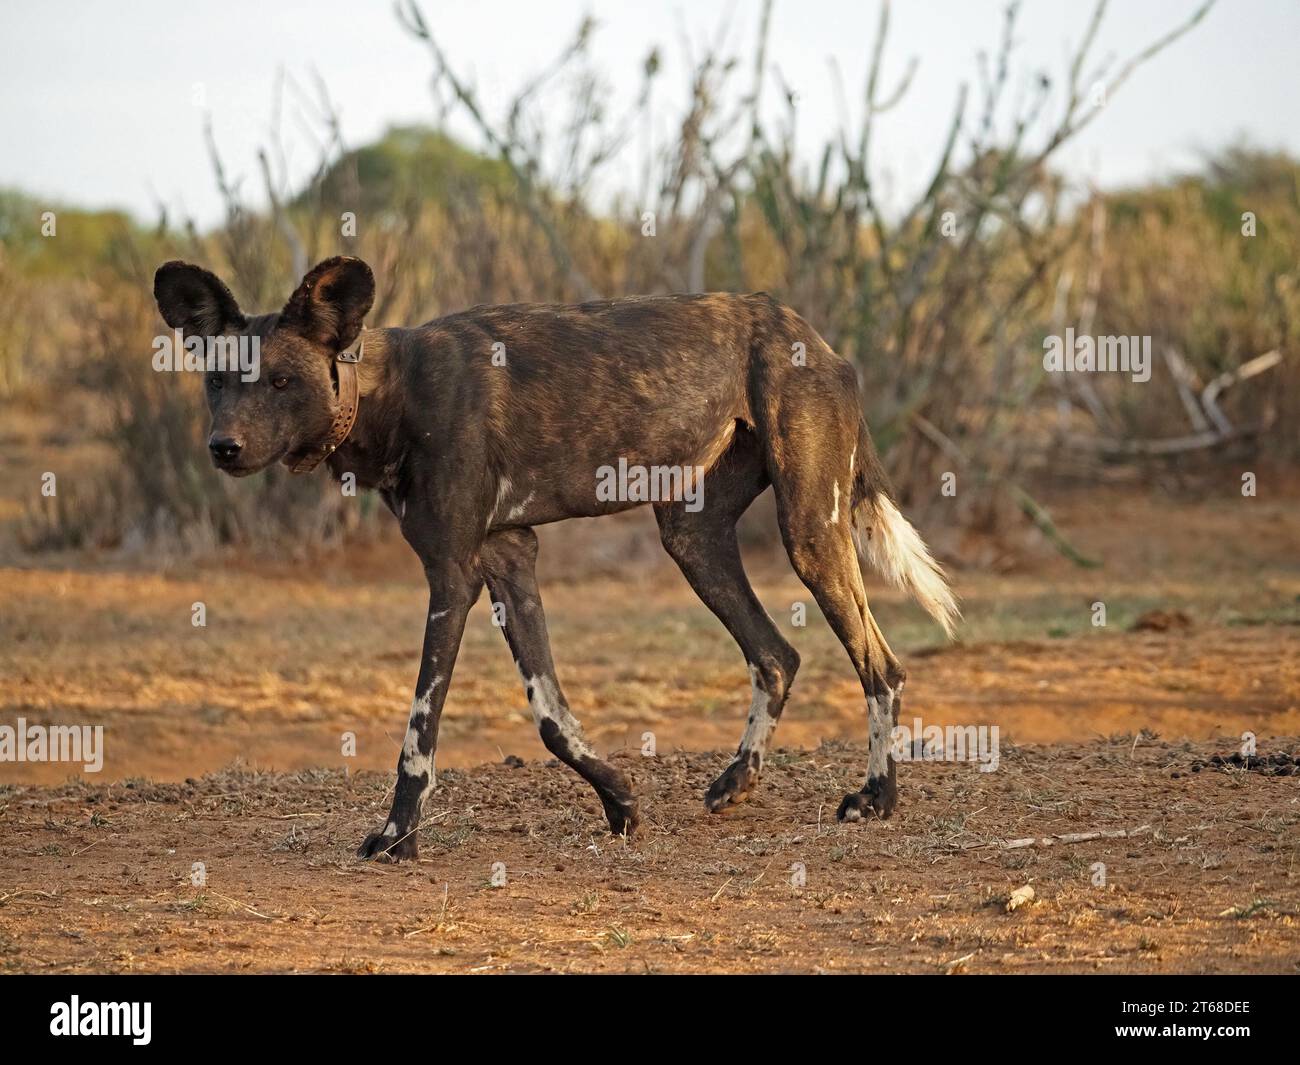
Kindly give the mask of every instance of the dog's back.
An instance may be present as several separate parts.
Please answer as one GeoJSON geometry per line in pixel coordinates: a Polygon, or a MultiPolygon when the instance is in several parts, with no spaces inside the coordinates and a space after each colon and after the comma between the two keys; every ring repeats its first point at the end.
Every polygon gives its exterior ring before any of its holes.
{"type": "Polygon", "coordinates": [[[531,498],[501,499],[498,516],[511,513],[521,525],[606,513],[637,504],[625,499],[600,499],[591,489],[614,455],[635,466],[708,471],[728,449],[737,425],[757,429],[777,419],[780,396],[793,390],[856,406],[855,372],[799,316],[764,293],[646,296],[567,305],[521,304],[476,307],[433,320],[405,334],[417,337],[418,350],[408,354],[410,386],[433,403],[454,402],[457,418],[479,421],[495,466],[508,471],[512,485],[530,484],[531,498]]]}

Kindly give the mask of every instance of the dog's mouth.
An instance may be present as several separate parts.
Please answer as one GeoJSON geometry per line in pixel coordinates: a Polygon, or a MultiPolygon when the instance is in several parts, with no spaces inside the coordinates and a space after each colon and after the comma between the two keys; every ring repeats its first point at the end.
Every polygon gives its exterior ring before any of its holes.
{"type": "Polygon", "coordinates": [[[249,476],[269,468],[282,458],[285,452],[274,454],[267,460],[261,461],[250,461],[249,456],[241,452],[237,455],[221,457],[216,455],[212,455],[213,466],[219,471],[233,477],[240,478],[249,476]]]}
{"type": "Polygon", "coordinates": [[[214,459],[213,462],[215,467],[220,471],[233,477],[242,477],[257,472],[255,467],[245,465],[237,461],[214,459]]]}
{"type": "Polygon", "coordinates": [[[217,470],[233,477],[243,477],[251,475],[265,468],[267,464],[257,464],[249,463],[241,457],[227,458],[221,458],[213,457],[213,464],[217,470]]]}

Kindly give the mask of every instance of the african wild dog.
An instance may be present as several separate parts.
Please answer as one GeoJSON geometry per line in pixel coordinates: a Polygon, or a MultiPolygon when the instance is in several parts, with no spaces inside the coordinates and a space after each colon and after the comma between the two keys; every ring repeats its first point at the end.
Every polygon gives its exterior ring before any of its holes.
{"type": "Polygon", "coordinates": [[[957,609],[941,572],[917,533],[896,509],[860,409],[855,372],[799,316],[766,294],[637,297],[568,305],[481,306],[414,328],[362,329],[375,292],[372,271],[359,259],[338,257],[314,267],[280,312],[247,318],[221,280],[198,266],[169,261],[155,275],[155,298],[167,324],[195,336],[251,335],[260,338],[261,375],[252,383],[233,372],[208,372],[205,385],[212,419],[209,447],[217,468],[238,477],[281,461],[302,472],[325,460],[336,478],[352,471],[359,486],[377,488],[423,565],[431,592],[422,657],[390,815],[360,846],[361,857],[412,858],[423,800],[432,789],[438,725],[468,611],[486,582],[493,601],[505,606],[505,633],[545,746],[592,784],[614,833],[635,831],[639,808],[628,778],[589,747],[557,681],[534,570],[537,546],[533,525],[611,513],[639,504],[597,495],[598,471],[617,463],[704,469],[702,507],[667,500],[654,504],[663,544],[691,585],[741,646],[751,677],[752,703],[738,754],[705,794],[710,812],[743,801],[757,784],[766,746],[801,661],[754,595],[742,566],[734,524],[759,493],[772,485],[787,555],[853,661],[867,698],[870,745],[865,786],[839,803],[840,820],[890,815],[896,803],[896,765],[888,750],[906,676],[868,610],[856,545],[875,568],[914,596],[950,633],[957,609]]]}

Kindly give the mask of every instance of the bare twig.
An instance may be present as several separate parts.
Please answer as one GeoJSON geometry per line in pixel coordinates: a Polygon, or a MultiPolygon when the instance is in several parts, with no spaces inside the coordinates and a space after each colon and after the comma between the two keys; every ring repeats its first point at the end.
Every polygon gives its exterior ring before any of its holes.
{"type": "Polygon", "coordinates": [[[1103,839],[1107,840],[1133,838],[1151,831],[1151,825],[1143,825],[1133,829],[1107,830],[1098,830],[1041,837],[1030,837],[986,843],[971,844],[961,849],[994,848],[1004,850],[1022,849],[1032,847],[1044,848],[1056,845],[1067,845],[1103,839]]]}
{"type": "Polygon", "coordinates": [[[435,79],[445,81],[487,141],[510,171],[519,187],[525,209],[544,235],[553,257],[583,299],[596,299],[599,293],[582,271],[578,268],[558,230],[543,208],[540,193],[533,180],[529,166],[521,165],[515,157],[516,146],[499,134],[483,114],[472,91],[454,72],[433,35],[416,0],[399,0],[396,9],[403,27],[428,47],[435,63],[435,79]]]}

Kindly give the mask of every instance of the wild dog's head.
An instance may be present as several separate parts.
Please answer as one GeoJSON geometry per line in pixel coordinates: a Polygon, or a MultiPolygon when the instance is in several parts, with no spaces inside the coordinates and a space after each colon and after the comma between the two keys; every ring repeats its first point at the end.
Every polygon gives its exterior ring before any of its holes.
{"type": "Polygon", "coordinates": [[[177,261],[167,262],[155,272],[154,295],[163,320],[186,337],[216,338],[230,351],[230,341],[257,346],[257,374],[242,373],[233,359],[205,371],[205,392],[212,420],[208,446],[216,467],[234,476],[245,476],[312,450],[329,434],[337,405],[333,368],[336,355],[355,341],[374,298],[374,278],[368,265],[357,258],[335,257],[322,262],[309,272],[280,312],[251,318],[243,314],[228,287],[212,273],[200,267],[177,261]]]}

